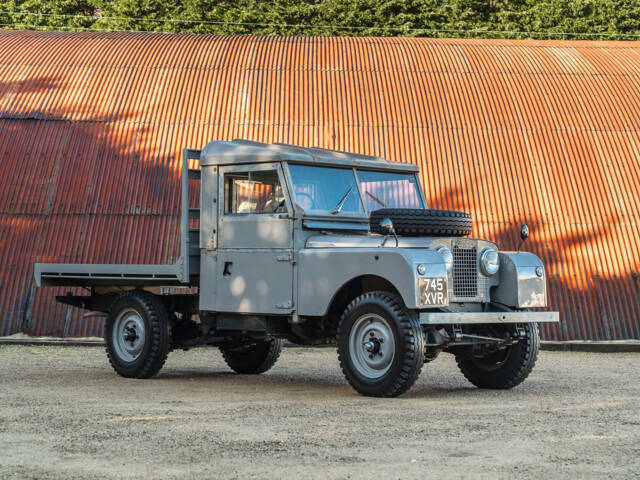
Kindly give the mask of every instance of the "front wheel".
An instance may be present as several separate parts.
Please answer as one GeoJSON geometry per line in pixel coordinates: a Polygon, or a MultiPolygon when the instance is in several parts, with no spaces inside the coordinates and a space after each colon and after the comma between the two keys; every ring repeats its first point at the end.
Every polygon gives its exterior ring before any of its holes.
{"type": "Polygon", "coordinates": [[[386,397],[395,397],[407,391],[417,379],[423,366],[425,346],[423,333],[417,317],[406,310],[398,298],[385,292],[369,292],[358,297],[347,307],[340,320],[337,335],[339,361],[343,372],[348,381],[356,391],[365,396],[386,397]]]}
{"type": "Polygon", "coordinates": [[[505,348],[483,356],[474,356],[471,351],[456,353],[456,360],[460,369],[469,382],[480,388],[491,389],[510,389],[524,381],[533,369],[538,355],[540,341],[537,324],[530,323],[525,325],[525,335],[517,343],[505,348]]]}

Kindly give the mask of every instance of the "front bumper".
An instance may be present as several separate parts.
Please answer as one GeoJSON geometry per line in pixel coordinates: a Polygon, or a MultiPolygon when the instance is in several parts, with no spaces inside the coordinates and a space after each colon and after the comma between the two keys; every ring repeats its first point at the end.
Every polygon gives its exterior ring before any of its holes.
{"type": "Polygon", "coordinates": [[[420,324],[425,325],[470,324],[491,324],[514,323],[528,323],[559,322],[559,312],[542,312],[421,312],[419,315],[420,324]]]}

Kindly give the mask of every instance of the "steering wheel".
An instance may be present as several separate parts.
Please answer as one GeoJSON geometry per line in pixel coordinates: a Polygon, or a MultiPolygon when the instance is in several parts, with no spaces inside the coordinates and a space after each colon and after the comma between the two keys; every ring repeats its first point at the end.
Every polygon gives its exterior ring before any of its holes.
{"type": "Polygon", "coordinates": [[[303,192],[299,192],[295,194],[297,200],[301,197],[306,197],[309,201],[310,206],[309,209],[313,209],[315,206],[315,202],[312,196],[309,194],[303,192]]]}

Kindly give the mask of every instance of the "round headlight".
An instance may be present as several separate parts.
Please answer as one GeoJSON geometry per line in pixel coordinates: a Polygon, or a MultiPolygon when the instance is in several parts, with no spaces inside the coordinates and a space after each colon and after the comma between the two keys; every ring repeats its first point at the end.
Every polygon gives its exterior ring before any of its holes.
{"type": "Polygon", "coordinates": [[[425,264],[418,264],[417,267],[417,271],[419,275],[423,275],[426,273],[427,269],[425,264]]]}
{"type": "Polygon", "coordinates": [[[481,252],[480,259],[480,265],[483,272],[486,276],[491,276],[498,272],[499,268],[499,256],[497,251],[491,248],[487,247],[481,252]]]}
{"type": "Polygon", "coordinates": [[[452,253],[449,248],[448,248],[444,246],[440,246],[435,250],[439,253],[440,253],[444,261],[446,267],[446,271],[449,272],[452,270],[453,266],[453,257],[452,253]]]}

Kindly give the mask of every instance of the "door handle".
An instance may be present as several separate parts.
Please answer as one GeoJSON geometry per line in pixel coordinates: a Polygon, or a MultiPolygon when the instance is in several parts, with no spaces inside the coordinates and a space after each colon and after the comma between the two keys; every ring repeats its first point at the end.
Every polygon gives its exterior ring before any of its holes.
{"type": "Polygon", "coordinates": [[[233,262],[225,262],[223,272],[223,276],[229,276],[231,275],[232,263],[233,262]]]}

